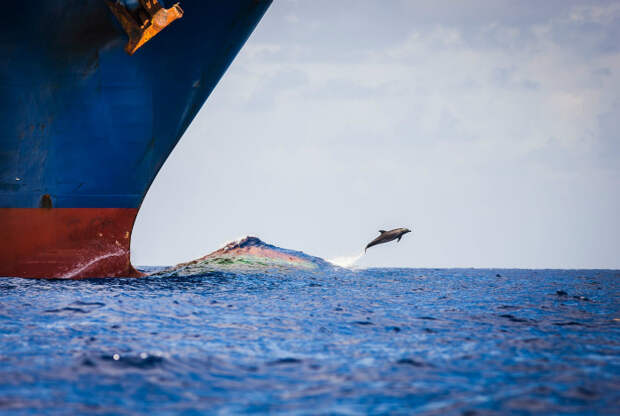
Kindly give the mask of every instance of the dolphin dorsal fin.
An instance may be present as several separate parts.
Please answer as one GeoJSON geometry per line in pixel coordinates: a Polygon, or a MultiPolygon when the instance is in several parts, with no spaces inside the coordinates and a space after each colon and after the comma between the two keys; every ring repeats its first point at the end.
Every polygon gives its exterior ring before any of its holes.
{"type": "Polygon", "coordinates": [[[379,233],[382,234],[386,232],[385,230],[379,230],[379,233]]]}

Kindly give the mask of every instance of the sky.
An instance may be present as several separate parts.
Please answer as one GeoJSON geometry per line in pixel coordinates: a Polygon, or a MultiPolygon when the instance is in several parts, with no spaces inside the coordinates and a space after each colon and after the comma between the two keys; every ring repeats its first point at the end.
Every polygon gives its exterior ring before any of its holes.
{"type": "Polygon", "coordinates": [[[239,237],[254,235],[269,243],[329,259],[355,255],[383,229],[406,227],[414,230],[400,241],[371,248],[357,266],[413,267],[620,268],[620,2],[559,0],[532,1],[500,0],[447,1],[275,0],[160,172],[143,203],[132,236],[132,263],[138,265],[169,265],[202,256],[239,237]]]}

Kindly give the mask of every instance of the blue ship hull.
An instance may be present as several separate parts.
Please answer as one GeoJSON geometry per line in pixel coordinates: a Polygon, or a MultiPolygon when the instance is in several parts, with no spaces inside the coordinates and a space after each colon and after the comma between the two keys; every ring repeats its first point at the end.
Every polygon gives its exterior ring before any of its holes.
{"type": "MultiPolygon", "coordinates": [[[[41,0],[34,2],[11,2],[4,6],[4,23],[0,40],[0,227],[3,231],[0,262],[0,275],[15,275],[27,277],[90,277],[105,273],[109,275],[135,274],[129,264],[129,239],[125,231],[119,244],[117,236],[107,237],[105,226],[95,234],[116,242],[97,243],[91,254],[76,253],[72,262],[71,247],[87,247],[94,237],[71,234],[71,219],[80,209],[103,222],[107,222],[105,209],[113,209],[116,217],[124,208],[127,212],[121,228],[130,232],[137,210],[156,174],[266,10],[271,1],[241,0],[182,0],[184,16],[167,27],[132,56],[123,51],[128,37],[103,0],[41,0]],[[99,267],[97,258],[106,255],[110,243],[123,249],[120,269],[112,272],[113,266],[99,267]],[[49,234],[41,242],[36,230],[23,234],[30,217],[49,234]],[[62,253],[59,266],[53,252],[62,253]]],[[[119,219],[113,219],[108,229],[119,228],[119,219]]]]}

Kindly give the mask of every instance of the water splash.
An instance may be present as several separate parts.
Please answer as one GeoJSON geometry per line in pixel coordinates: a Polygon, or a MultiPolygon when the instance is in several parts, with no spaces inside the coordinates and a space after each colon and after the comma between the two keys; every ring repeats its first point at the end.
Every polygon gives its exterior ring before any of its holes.
{"type": "Polygon", "coordinates": [[[252,235],[248,234],[247,235],[239,236],[238,238],[231,240],[226,241],[218,246],[218,250],[224,249],[225,248],[229,246],[238,244],[247,239],[253,237],[252,235]]]}
{"type": "Polygon", "coordinates": [[[338,257],[331,259],[327,260],[328,262],[340,267],[347,268],[351,268],[363,257],[365,253],[363,251],[358,254],[353,256],[346,256],[338,257]]]}
{"type": "Polygon", "coordinates": [[[74,278],[95,264],[108,258],[122,256],[127,254],[127,251],[122,249],[118,249],[107,253],[94,258],[89,261],[85,263],[80,264],[76,267],[63,275],[61,278],[64,279],[72,279],[74,278]]]}

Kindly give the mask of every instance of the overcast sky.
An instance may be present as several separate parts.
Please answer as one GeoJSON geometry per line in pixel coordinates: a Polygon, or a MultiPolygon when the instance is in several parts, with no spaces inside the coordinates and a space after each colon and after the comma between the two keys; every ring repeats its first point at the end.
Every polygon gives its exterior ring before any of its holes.
{"type": "Polygon", "coordinates": [[[274,244],[326,258],[356,254],[382,230],[404,226],[414,229],[402,241],[372,248],[359,264],[363,266],[453,267],[620,268],[620,2],[556,0],[534,1],[416,1],[276,0],[160,172],[144,203],[132,235],[133,264],[173,264],[210,253],[225,242],[250,233],[274,244]]]}

